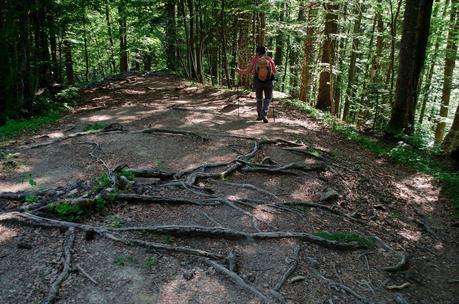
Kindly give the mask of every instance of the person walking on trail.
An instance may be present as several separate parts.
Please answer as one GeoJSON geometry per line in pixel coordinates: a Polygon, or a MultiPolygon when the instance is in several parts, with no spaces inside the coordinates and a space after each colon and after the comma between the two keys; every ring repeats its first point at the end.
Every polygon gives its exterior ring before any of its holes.
{"type": "Polygon", "coordinates": [[[254,77],[254,87],[256,92],[257,110],[258,116],[257,121],[263,120],[264,123],[268,123],[268,114],[269,106],[273,96],[273,82],[276,71],[276,65],[271,57],[267,56],[265,46],[257,46],[256,51],[256,56],[253,57],[249,66],[245,69],[236,68],[236,70],[239,74],[244,75],[252,74],[254,77]]]}

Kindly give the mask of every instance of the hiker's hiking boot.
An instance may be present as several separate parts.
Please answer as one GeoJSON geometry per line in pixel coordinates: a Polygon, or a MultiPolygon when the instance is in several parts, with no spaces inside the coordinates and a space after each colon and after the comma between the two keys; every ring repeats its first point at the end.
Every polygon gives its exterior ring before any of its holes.
{"type": "Polygon", "coordinates": [[[262,119],[264,123],[268,123],[269,122],[267,117],[266,116],[262,116],[262,119]]]}
{"type": "Polygon", "coordinates": [[[259,115],[256,120],[257,121],[261,121],[263,119],[262,116],[259,115]]]}

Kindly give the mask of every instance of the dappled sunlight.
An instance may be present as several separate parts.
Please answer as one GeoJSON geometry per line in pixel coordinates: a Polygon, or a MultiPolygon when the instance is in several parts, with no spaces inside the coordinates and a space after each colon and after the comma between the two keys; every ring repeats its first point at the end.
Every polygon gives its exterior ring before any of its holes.
{"type": "Polygon", "coordinates": [[[66,135],[62,132],[57,131],[55,132],[54,132],[46,134],[46,136],[48,136],[50,138],[60,138],[65,136],[66,135]]]}
{"type": "Polygon", "coordinates": [[[95,97],[90,100],[94,101],[103,101],[111,99],[113,97],[106,95],[102,95],[104,96],[95,97]]]}
{"type": "Polygon", "coordinates": [[[395,189],[396,195],[410,204],[416,204],[422,210],[426,212],[433,212],[433,206],[439,201],[440,195],[440,189],[435,188],[433,185],[433,178],[420,173],[412,175],[406,178],[401,181],[395,181],[391,183],[395,189]]]}
{"type": "MultiPolygon", "coordinates": [[[[18,235],[18,232],[6,226],[0,224],[0,244],[4,243],[10,240],[18,235]]],[[[0,216],[0,221],[7,219],[7,216],[0,216]]]]}
{"type": "Polygon", "coordinates": [[[92,122],[96,122],[107,121],[113,119],[113,116],[109,115],[101,114],[94,114],[96,115],[92,115],[89,117],[84,118],[86,117],[81,118],[82,121],[92,122]]]}
{"type": "Polygon", "coordinates": [[[253,214],[258,218],[263,220],[267,222],[272,222],[275,218],[274,214],[262,208],[258,207],[257,207],[253,209],[253,214]]]}
{"type": "Polygon", "coordinates": [[[127,95],[142,95],[146,94],[146,91],[144,90],[125,89],[121,91],[123,93],[127,95]]]}
{"type": "Polygon", "coordinates": [[[405,228],[404,228],[398,232],[399,235],[410,241],[418,241],[421,239],[422,233],[422,232],[418,230],[419,231],[412,230],[405,228]]]}
{"type": "Polygon", "coordinates": [[[194,274],[193,280],[187,280],[178,275],[173,279],[163,284],[160,288],[160,304],[193,303],[219,303],[221,300],[230,298],[226,288],[216,277],[212,277],[201,271],[199,271],[194,274]]]}
{"type": "Polygon", "coordinates": [[[298,200],[307,199],[311,199],[323,186],[320,180],[314,179],[312,180],[308,180],[304,182],[304,183],[297,186],[297,187],[291,194],[292,199],[298,200]]]}

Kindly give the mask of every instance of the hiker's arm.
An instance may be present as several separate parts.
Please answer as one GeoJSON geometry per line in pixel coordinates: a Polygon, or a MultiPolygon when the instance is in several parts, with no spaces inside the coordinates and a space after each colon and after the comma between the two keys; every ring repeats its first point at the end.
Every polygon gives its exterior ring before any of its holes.
{"type": "Polygon", "coordinates": [[[242,75],[245,75],[250,74],[254,72],[254,66],[253,64],[249,64],[246,69],[243,69],[243,70],[238,67],[236,67],[236,72],[237,72],[242,75]]]}

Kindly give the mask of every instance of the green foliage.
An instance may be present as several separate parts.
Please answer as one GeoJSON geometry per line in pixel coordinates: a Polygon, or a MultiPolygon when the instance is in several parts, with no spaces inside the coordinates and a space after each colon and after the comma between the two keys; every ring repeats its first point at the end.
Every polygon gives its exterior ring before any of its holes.
{"type": "Polygon", "coordinates": [[[104,197],[102,196],[96,196],[95,201],[95,207],[96,211],[100,211],[98,212],[105,210],[107,207],[106,201],[104,197]]]}
{"type": "Polygon", "coordinates": [[[110,215],[105,218],[105,222],[106,222],[108,227],[117,228],[119,228],[123,226],[124,222],[122,218],[120,216],[116,215],[110,215]]]}
{"type": "Polygon", "coordinates": [[[73,222],[80,220],[81,218],[85,213],[83,209],[80,205],[74,204],[67,202],[63,201],[61,202],[53,203],[48,206],[48,210],[58,216],[61,220],[73,222]]]}
{"type": "Polygon", "coordinates": [[[65,89],[55,95],[60,102],[65,103],[71,103],[76,101],[80,99],[81,97],[79,89],[75,87],[70,87],[66,89],[65,89]]]}
{"type": "Polygon", "coordinates": [[[40,198],[39,196],[35,195],[28,195],[25,197],[25,201],[28,203],[33,203],[37,202],[40,198]]]}
{"type": "Polygon", "coordinates": [[[355,232],[333,232],[321,231],[313,234],[324,239],[342,242],[355,242],[365,247],[374,247],[375,243],[374,240],[370,239],[355,232]]]}
{"type": "Polygon", "coordinates": [[[103,129],[108,125],[104,123],[95,122],[97,123],[85,125],[84,129],[83,129],[85,132],[96,131],[103,129]]]}
{"type": "Polygon", "coordinates": [[[151,240],[168,244],[172,244],[176,242],[175,238],[171,235],[165,234],[161,234],[154,232],[145,232],[144,235],[151,240]]]}
{"type": "Polygon", "coordinates": [[[96,183],[97,183],[93,190],[96,193],[100,192],[100,191],[109,187],[112,183],[110,179],[107,174],[103,174],[105,175],[98,176],[96,179],[96,183]]]}
{"type": "Polygon", "coordinates": [[[115,257],[114,261],[113,261],[115,265],[120,266],[126,266],[134,264],[137,264],[137,260],[134,257],[130,256],[126,256],[123,255],[115,257]]]}
{"type": "Polygon", "coordinates": [[[160,160],[155,160],[154,165],[154,166],[160,170],[165,171],[169,168],[168,167],[166,163],[164,161],[160,160]]]}
{"type": "Polygon", "coordinates": [[[158,262],[158,261],[156,256],[150,256],[146,258],[145,263],[146,267],[151,271],[155,268],[158,262]]]}
{"type": "Polygon", "coordinates": [[[26,120],[8,120],[6,124],[0,127],[0,141],[6,140],[10,139],[27,132],[33,131],[43,126],[56,122],[60,117],[60,115],[56,113],[46,115],[37,117],[26,120]]]}
{"type": "Polygon", "coordinates": [[[118,177],[124,176],[126,178],[130,181],[135,181],[135,175],[130,171],[126,169],[122,169],[118,174],[118,177]]]}

